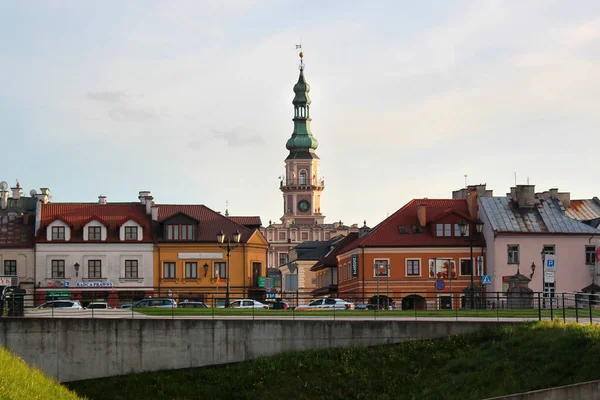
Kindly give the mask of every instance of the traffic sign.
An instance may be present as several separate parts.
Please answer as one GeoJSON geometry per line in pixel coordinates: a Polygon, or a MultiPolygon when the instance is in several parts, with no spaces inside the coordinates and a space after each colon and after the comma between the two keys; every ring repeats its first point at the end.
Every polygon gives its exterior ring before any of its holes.
{"type": "Polygon", "coordinates": [[[435,285],[437,290],[440,291],[444,289],[445,287],[445,282],[441,279],[437,279],[435,285]]]}
{"type": "Polygon", "coordinates": [[[545,279],[544,277],[545,283],[554,283],[555,281],[555,273],[552,271],[546,271],[545,274],[545,279]]]}
{"type": "Polygon", "coordinates": [[[487,285],[491,284],[491,280],[492,280],[491,276],[487,275],[485,275],[481,277],[481,281],[482,285],[487,285]]]}
{"type": "Polygon", "coordinates": [[[545,271],[550,271],[555,272],[557,268],[557,260],[556,255],[554,255],[546,254],[545,256],[544,263],[545,271]]]}

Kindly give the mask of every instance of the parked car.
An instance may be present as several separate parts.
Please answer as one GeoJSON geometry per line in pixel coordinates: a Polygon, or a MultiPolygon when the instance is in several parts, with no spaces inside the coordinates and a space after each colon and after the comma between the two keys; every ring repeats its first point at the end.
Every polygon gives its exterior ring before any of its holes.
{"type": "Polygon", "coordinates": [[[230,305],[231,308],[256,309],[269,309],[269,306],[256,300],[250,299],[239,299],[231,302],[230,305]]]}
{"type": "Polygon", "coordinates": [[[125,304],[121,304],[120,307],[120,308],[124,309],[133,307],[132,306],[132,304],[130,303],[123,303],[125,304]]]}
{"type": "Polygon", "coordinates": [[[299,311],[306,310],[325,310],[329,309],[342,310],[350,310],[354,309],[354,304],[346,301],[342,299],[336,298],[325,297],[323,298],[317,299],[310,302],[306,305],[300,305],[295,309],[299,311]]]}
{"type": "Polygon", "coordinates": [[[82,310],[83,308],[78,300],[53,300],[42,304],[36,308],[38,309],[61,308],[68,309],[75,309],[82,310]]]}
{"type": "Polygon", "coordinates": [[[173,308],[177,307],[177,303],[174,299],[170,298],[148,298],[139,301],[133,304],[132,308],[173,308]]]}
{"type": "Polygon", "coordinates": [[[178,308],[210,308],[204,302],[194,301],[186,301],[178,303],[178,308]]]}
{"type": "Polygon", "coordinates": [[[288,303],[279,299],[278,299],[274,301],[268,301],[264,303],[267,304],[270,310],[271,309],[286,310],[290,308],[288,303]]]}
{"type": "Polygon", "coordinates": [[[109,307],[107,303],[105,302],[91,302],[84,308],[89,309],[108,309],[109,307]]]}
{"type": "Polygon", "coordinates": [[[359,304],[361,305],[356,305],[355,309],[358,310],[384,310],[384,308],[382,305],[372,304],[359,304]]]}

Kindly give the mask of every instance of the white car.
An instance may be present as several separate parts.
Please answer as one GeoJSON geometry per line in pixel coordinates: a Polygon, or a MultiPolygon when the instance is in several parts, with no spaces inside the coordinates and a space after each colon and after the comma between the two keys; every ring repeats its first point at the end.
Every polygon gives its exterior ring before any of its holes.
{"type": "Polygon", "coordinates": [[[311,301],[308,305],[300,305],[295,308],[299,311],[306,310],[344,310],[354,310],[354,304],[346,301],[342,299],[336,298],[325,297],[311,301]]]}
{"type": "Polygon", "coordinates": [[[239,299],[231,302],[230,305],[231,308],[253,309],[269,309],[269,306],[265,304],[255,300],[251,299],[239,299]]]}
{"type": "Polygon", "coordinates": [[[60,309],[75,309],[82,310],[83,308],[78,300],[52,300],[54,301],[49,301],[38,306],[37,309],[62,308],[60,309]]]}

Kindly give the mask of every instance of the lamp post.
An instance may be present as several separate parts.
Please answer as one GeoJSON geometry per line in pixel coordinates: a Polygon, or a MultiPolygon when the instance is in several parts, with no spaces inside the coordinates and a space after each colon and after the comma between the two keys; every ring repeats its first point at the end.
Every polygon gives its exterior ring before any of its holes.
{"type": "Polygon", "coordinates": [[[241,235],[239,231],[236,231],[233,235],[227,236],[227,241],[225,245],[225,239],[226,235],[221,230],[217,235],[218,246],[226,251],[227,256],[226,277],[227,281],[226,292],[226,300],[225,307],[228,308],[230,307],[230,252],[239,246],[240,239],[241,235]],[[233,243],[232,245],[231,239],[233,239],[233,243]]]}
{"type": "MultiPolygon", "coordinates": [[[[471,230],[468,231],[469,235],[467,236],[467,231],[469,224],[463,220],[459,223],[460,233],[463,238],[469,242],[470,246],[470,258],[469,262],[470,272],[470,289],[471,295],[470,308],[473,309],[474,307],[474,274],[473,251],[473,244],[476,239],[471,230]]],[[[476,233],[479,234],[482,232],[484,223],[478,219],[475,223],[476,229],[476,233]]]]}
{"type": "Polygon", "coordinates": [[[208,272],[209,266],[206,262],[203,266],[204,272],[204,276],[206,277],[208,272]]]}
{"type": "Polygon", "coordinates": [[[540,252],[542,263],[542,273],[541,271],[542,279],[542,290],[543,306],[544,310],[546,307],[545,296],[546,298],[545,283],[545,256],[546,254],[543,247],[542,246],[541,254],[540,252]]]}
{"type": "Polygon", "coordinates": [[[76,277],[78,277],[78,272],[80,267],[79,263],[76,262],[74,265],[74,268],[76,273],[76,277]]]}

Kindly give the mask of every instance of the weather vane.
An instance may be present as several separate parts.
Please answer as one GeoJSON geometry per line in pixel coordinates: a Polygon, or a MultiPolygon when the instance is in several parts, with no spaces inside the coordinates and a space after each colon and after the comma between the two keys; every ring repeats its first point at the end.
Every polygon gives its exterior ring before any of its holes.
{"type": "Polygon", "coordinates": [[[302,70],[304,69],[303,56],[304,55],[302,49],[302,44],[297,44],[296,47],[296,49],[300,49],[299,58],[300,56],[300,62],[299,69],[302,70]]]}

